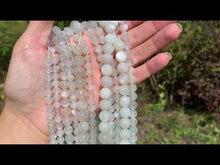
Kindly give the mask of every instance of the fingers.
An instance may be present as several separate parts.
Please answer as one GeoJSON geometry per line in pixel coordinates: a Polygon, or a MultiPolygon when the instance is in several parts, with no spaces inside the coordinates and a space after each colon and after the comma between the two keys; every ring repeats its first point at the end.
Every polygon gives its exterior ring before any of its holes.
{"type": "Polygon", "coordinates": [[[175,21],[147,21],[139,25],[134,28],[131,29],[128,33],[130,43],[132,48],[142,43],[147,40],[151,37],[161,29],[167,25],[173,23],[177,22],[175,21]]]}
{"type": "Polygon", "coordinates": [[[33,35],[32,36],[32,37],[34,40],[36,36],[38,38],[40,39],[40,43],[45,44],[47,43],[49,36],[51,32],[51,30],[53,26],[54,21],[30,21],[28,26],[25,32],[27,34],[33,35]]]}
{"type": "Polygon", "coordinates": [[[170,24],[163,28],[151,38],[140,45],[132,49],[132,54],[133,66],[136,66],[142,63],[152,56],[155,53],[168,45],[173,41],[177,39],[181,31],[181,29],[179,25],[175,23],[171,24],[170,24]]]}
{"type": "Polygon", "coordinates": [[[145,63],[140,66],[136,68],[135,67],[135,72],[134,72],[136,79],[136,83],[138,83],[148,78],[152,75],[159,71],[163,68],[168,64],[170,59],[171,59],[171,56],[167,53],[161,53],[157,55],[145,63]]]}
{"type": "Polygon", "coordinates": [[[143,23],[145,21],[127,21],[128,29],[129,30],[143,23]]]}

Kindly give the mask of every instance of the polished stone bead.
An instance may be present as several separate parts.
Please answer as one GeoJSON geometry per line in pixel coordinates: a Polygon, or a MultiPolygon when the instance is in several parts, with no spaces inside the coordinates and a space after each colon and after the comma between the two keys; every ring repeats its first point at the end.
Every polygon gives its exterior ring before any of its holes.
{"type": "Polygon", "coordinates": [[[118,78],[118,82],[123,85],[124,85],[128,84],[129,80],[129,75],[126,73],[122,73],[124,74],[120,74],[118,78]]]}
{"type": "Polygon", "coordinates": [[[107,110],[112,108],[112,106],[111,102],[107,99],[102,99],[104,100],[101,100],[99,104],[101,109],[103,110],[107,110]]]}
{"type": "Polygon", "coordinates": [[[111,77],[107,76],[103,76],[101,79],[101,84],[102,86],[107,88],[112,86],[113,85],[113,81],[111,77]]]}
{"type": "Polygon", "coordinates": [[[89,123],[87,122],[80,122],[78,125],[78,129],[80,132],[84,132],[88,131],[89,127],[89,123]]]}
{"type": "Polygon", "coordinates": [[[103,45],[103,52],[107,54],[111,54],[114,50],[114,48],[112,44],[107,43],[103,45]]]}
{"type": "Polygon", "coordinates": [[[73,64],[77,66],[80,66],[84,64],[85,60],[82,56],[75,56],[73,60],[73,64]]]}
{"type": "Polygon", "coordinates": [[[100,92],[100,97],[103,99],[107,99],[111,97],[112,93],[110,89],[108,88],[102,88],[100,92]]]}
{"type": "Polygon", "coordinates": [[[72,133],[73,131],[73,127],[71,126],[66,126],[64,129],[64,133],[67,134],[67,135],[72,133]]]}
{"type": "Polygon", "coordinates": [[[120,132],[120,138],[124,140],[128,140],[130,136],[130,131],[127,129],[122,129],[120,132]]]}
{"type": "Polygon", "coordinates": [[[68,107],[70,103],[68,99],[64,99],[61,101],[61,105],[64,107],[68,107]]]}
{"type": "Polygon", "coordinates": [[[119,88],[119,93],[122,95],[129,95],[130,92],[129,87],[128,85],[121,85],[119,88]]]}
{"type": "Polygon", "coordinates": [[[106,64],[102,66],[101,70],[103,75],[108,76],[112,75],[113,71],[113,69],[111,65],[107,64],[106,64]]]}
{"type": "Polygon", "coordinates": [[[102,61],[104,64],[108,64],[112,63],[113,59],[113,56],[110,54],[104,54],[102,57],[102,61]]]}
{"type": "Polygon", "coordinates": [[[128,64],[123,62],[122,62],[118,64],[117,69],[119,73],[126,73],[128,70],[128,64]]]}
{"type": "Polygon", "coordinates": [[[81,99],[76,102],[77,109],[81,110],[85,110],[87,107],[87,102],[83,99],[81,99]]]}
{"type": "Polygon", "coordinates": [[[81,88],[80,88],[76,90],[76,96],[81,99],[82,99],[86,97],[86,93],[85,89],[81,88]]]}
{"type": "Polygon", "coordinates": [[[127,54],[123,51],[118,51],[116,54],[116,60],[119,62],[125,62],[127,59],[127,54]]]}
{"type": "Polygon", "coordinates": [[[116,51],[122,51],[123,50],[125,46],[124,42],[120,39],[118,39],[120,38],[116,39],[114,43],[114,47],[116,51]]]}
{"type": "Polygon", "coordinates": [[[125,96],[122,96],[120,100],[120,105],[123,107],[128,107],[131,101],[129,97],[125,96]]]}
{"type": "Polygon", "coordinates": [[[127,118],[130,117],[131,111],[128,107],[124,107],[120,109],[120,114],[123,118],[127,118]]]}
{"type": "Polygon", "coordinates": [[[105,25],[105,31],[108,33],[113,33],[115,31],[116,27],[114,24],[108,23],[105,25]]]}
{"type": "Polygon", "coordinates": [[[123,118],[121,119],[120,120],[120,127],[124,129],[127,128],[129,128],[130,124],[130,120],[127,118],[123,118]]]}
{"type": "Polygon", "coordinates": [[[104,39],[105,39],[105,42],[108,43],[113,44],[116,38],[115,35],[111,34],[107,34],[104,39]]]}
{"type": "Polygon", "coordinates": [[[73,143],[74,139],[74,136],[72,134],[68,134],[67,136],[66,134],[65,140],[67,144],[69,144],[73,143]]]}
{"type": "Polygon", "coordinates": [[[101,111],[99,115],[99,117],[102,122],[106,122],[109,121],[110,117],[110,112],[108,111],[101,111]]]}
{"type": "Polygon", "coordinates": [[[69,96],[69,91],[66,90],[62,90],[61,93],[61,97],[64,98],[68,98],[69,96]]]}

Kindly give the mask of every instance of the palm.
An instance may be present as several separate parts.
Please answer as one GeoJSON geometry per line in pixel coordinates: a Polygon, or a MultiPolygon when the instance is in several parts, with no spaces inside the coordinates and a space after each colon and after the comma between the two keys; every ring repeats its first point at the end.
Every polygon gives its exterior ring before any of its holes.
{"type": "MultiPolygon", "coordinates": [[[[26,31],[17,42],[14,48],[6,81],[5,90],[7,100],[6,104],[11,106],[15,113],[23,116],[33,124],[42,132],[47,135],[48,133],[48,129],[46,117],[46,107],[44,99],[44,64],[46,52],[46,45],[50,32],[52,26],[52,22],[32,22],[26,31]]],[[[154,73],[166,66],[169,60],[166,54],[162,53],[148,61],[146,60],[159,50],[164,47],[177,38],[180,33],[176,29],[176,33],[170,36],[163,34],[168,30],[168,26],[174,26],[171,21],[163,22],[163,21],[155,23],[154,29],[143,29],[144,25],[143,21],[132,22],[128,22],[130,29],[129,34],[131,42],[132,54],[132,58],[134,62],[135,72],[137,83],[147,78],[154,73]],[[143,37],[138,37],[143,35],[144,30],[149,32],[143,37]],[[153,41],[158,41],[157,45],[152,45],[153,41]],[[138,66],[142,62],[147,61],[146,63],[142,65],[138,66]],[[138,27],[140,32],[137,31],[138,27]]],[[[98,107],[100,83],[100,79],[101,75],[95,53],[91,53],[92,60],[94,88],[94,95],[96,107],[98,107]]],[[[89,46],[93,51],[93,47],[90,43],[89,46]]],[[[85,37],[88,42],[89,43],[89,39],[85,37]]],[[[150,24],[151,21],[145,22],[150,24]]]]}

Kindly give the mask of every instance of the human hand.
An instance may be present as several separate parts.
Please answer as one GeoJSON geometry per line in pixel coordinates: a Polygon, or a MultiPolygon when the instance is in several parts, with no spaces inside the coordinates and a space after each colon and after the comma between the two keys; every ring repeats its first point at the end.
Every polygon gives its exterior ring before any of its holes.
{"type": "MultiPolygon", "coordinates": [[[[21,125],[27,128],[26,132],[32,131],[31,138],[27,138],[17,139],[16,143],[22,143],[22,139],[24,143],[49,143],[46,113],[46,106],[44,98],[44,88],[45,90],[44,81],[44,63],[46,55],[47,46],[47,42],[53,23],[52,21],[31,21],[24,33],[17,42],[14,47],[8,73],[5,84],[6,104],[1,117],[2,121],[9,116],[13,116],[13,120],[19,120],[21,125]]],[[[169,61],[169,55],[166,53],[161,53],[149,60],[148,59],[158,51],[165,47],[177,38],[181,31],[180,27],[173,21],[128,21],[129,29],[129,38],[131,45],[132,57],[134,64],[137,83],[141,82],[166,66],[169,61]],[[145,63],[139,66],[143,61],[145,63]]],[[[96,60],[96,56],[93,52],[93,45],[89,44],[91,50],[94,84],[94,94],[96,106],[98,108],[100,81],[101,74],[96,60]]],[[[3,129],[7,132],[7,126],[2,127],[0,123],[0,130],[3,129]]],[[[88,36],[84,36],[88,44],[89,42],[88,36]]],[[[17,134],[22,134],[18,130],[17,134]]],[[[15,138],[14,134],[11,138],[15,138]]],[[[0,137],[0,143],[2,138],[0,137]]]]}

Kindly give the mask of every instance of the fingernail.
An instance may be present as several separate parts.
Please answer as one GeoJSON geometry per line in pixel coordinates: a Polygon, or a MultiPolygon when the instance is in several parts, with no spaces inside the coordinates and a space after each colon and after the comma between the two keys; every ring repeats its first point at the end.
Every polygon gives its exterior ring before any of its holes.
{"type": "Polygon", "coordinates": [[[181,24],[180,23],[176,23],[177,26],[179,26],[180,30],[181,33],[183,29],[181,24]]]}
{"type": "Polygon", "coordinates": [[[168,52],[164,52],[169,56],[169,60],[173,59],[172,58],[172,55],[168,52]]]}

